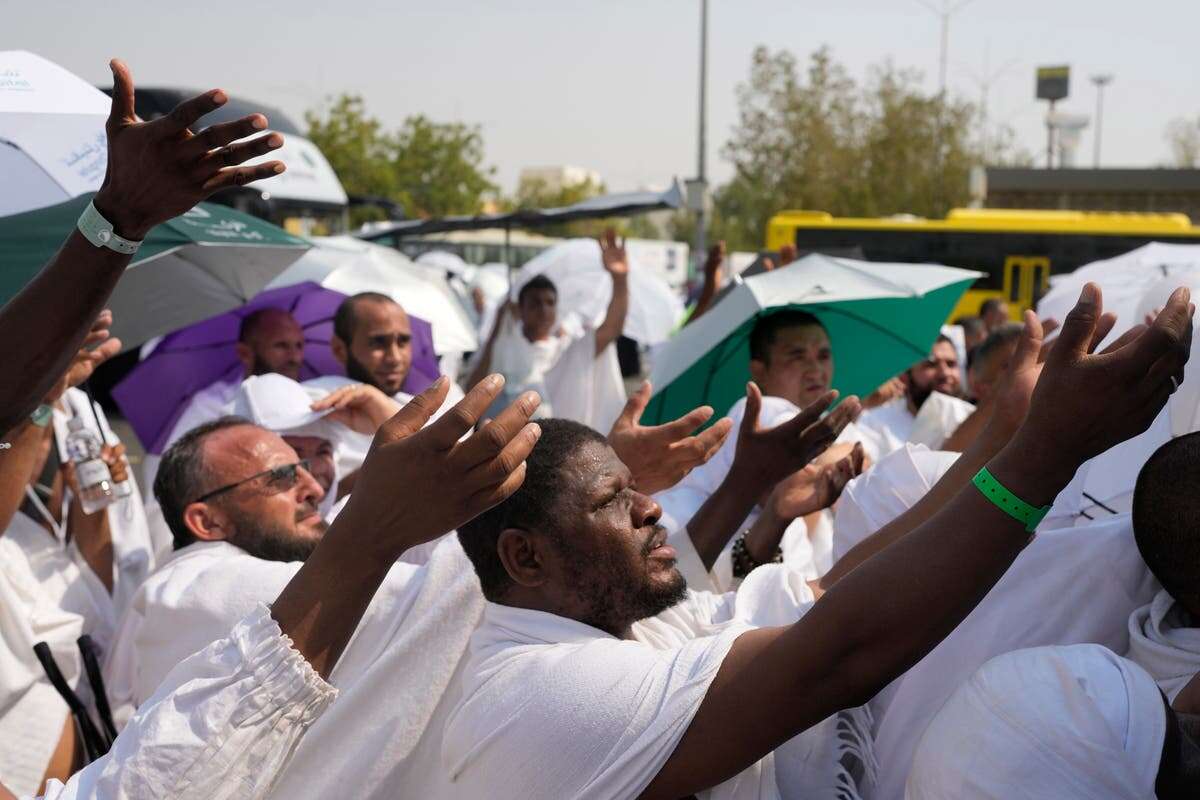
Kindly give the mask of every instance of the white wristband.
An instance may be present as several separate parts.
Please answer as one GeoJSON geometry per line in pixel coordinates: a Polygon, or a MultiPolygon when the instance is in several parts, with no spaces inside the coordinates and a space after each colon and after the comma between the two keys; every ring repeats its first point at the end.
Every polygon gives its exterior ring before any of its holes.
{"type": "Polygon", "coordinates": [[[82,235],[92,244],[97,247],[106,247],[122,254],[131,255],[137,252],[143,242],[128,240],[118,235],[115,231],[112,224],[99,213],[91,201],[78,219],[77,226],[82,235]]]}

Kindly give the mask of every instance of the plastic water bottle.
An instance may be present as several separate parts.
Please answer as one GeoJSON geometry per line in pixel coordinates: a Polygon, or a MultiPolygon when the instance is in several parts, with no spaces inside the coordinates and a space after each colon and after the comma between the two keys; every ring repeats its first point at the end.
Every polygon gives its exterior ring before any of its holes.
{"type": "Polygon", "coordinates": [[[76,417],[69,420],[66,447],[71,461],[75,466],[77,480],[80,488],[80,499],[82,508],[85,514],[91,514],[106,507],[114,501],[114,486],[109,468],[101,457],[102,443],[97,435],[85,427],[82,418],[76,417]]]}

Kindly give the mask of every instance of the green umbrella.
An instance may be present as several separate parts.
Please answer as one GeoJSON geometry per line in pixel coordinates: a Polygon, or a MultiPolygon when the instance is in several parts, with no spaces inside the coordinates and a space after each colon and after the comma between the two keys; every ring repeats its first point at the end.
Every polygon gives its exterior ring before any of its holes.
{"type": "MultiPolygon", "coordinates": [[[[114,312],[113,333],[121,338],[126,349],[138,346],[152,338],[243,305],[311,246],[309,242],[261,220],[217,204],[202,203],[184,214],[152,229],[118,284],[108,305],[114,312]]],[[[0,304],[8,301],[39,272],[62,244],[91,198],[88,194],[54,206],[0,218],[0,304]]]]}
{"type": "Polygon", "coordinates": [[[800,309],[815,315],[825,327],[832,343],[835,362],[833,385],[844,396],[866,394],[927,355],[943,323],[963,293],[982,273],[928,264],[877,263],[812,254],[788,266],[743,279],[706,314],[680,332],[655,354],[651,380],[657,389],[643,417],[644,424],[659,424],[676,418],[700,405],[712,405],[718,419],[743,395],[750,376],[748,338],[757,318],[787,309],[800,309]]]}

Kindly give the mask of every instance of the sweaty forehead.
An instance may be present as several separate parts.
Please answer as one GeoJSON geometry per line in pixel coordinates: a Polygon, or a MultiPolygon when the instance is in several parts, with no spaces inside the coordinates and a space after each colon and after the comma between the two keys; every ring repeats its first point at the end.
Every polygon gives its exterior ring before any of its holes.
{"type": "Polygon", "coordinates": [[[568,483],[579,491],[590,495],[610,486],[615,481],[630,479],[631,472],[607,443],[597,442],[586,442],[575,450],[562,466],[563,473],[568,476],[568,483]]]}
{"type": "Polygon", "coordinates": [[[241,425],[212,432],[204,441],[204,461],[209,471],[221,480],[236,481],[251,475],[298,461],[296,452],[278,435],[264,429],[248,425],[241,425]]]}
{"type": "Polygon", "coordinates": [[[380,300],[367,299],[356,302],[354,309],[355,335],[376,336],[390,334],[411,334],[411,327],[407,314],[399,304],[380,300]]]}

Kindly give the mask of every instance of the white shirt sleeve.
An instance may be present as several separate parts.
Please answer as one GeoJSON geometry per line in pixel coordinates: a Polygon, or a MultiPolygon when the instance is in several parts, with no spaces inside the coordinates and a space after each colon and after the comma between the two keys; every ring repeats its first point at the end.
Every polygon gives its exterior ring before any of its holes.
{"type": "Polygon", "coordinates": [[[172,671],[158,691],[134,716],[109,753],[73,776],[66,785],[53,781],[46,789],[45,800],[172,798],[176,800],[214,800],[260,798],[267,793],[303,735],[334,699],[338,691],[322,680],[281,631],[263,604],[235,626],[229,637],[188,658],[172,671]]]}

